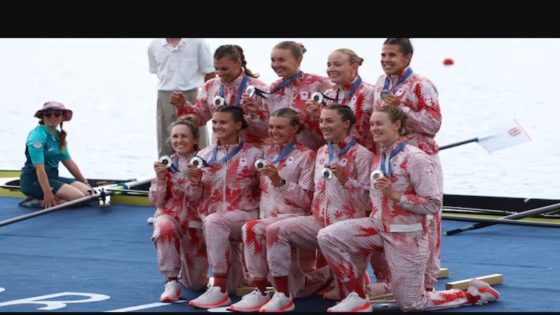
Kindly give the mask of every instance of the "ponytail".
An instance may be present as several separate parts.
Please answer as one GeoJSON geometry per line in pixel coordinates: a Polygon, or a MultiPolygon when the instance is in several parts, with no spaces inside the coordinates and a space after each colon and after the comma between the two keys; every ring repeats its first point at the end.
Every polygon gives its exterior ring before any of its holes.
{"type": "Polygon", "coordinates": [[[60,125],[61,130],[58,135],[58,138],[60,146],[60,151],[63,152],[65,151],[66,147],[66,141],[67,133],[64,129],[63,131],[63,122],[61,122],[60,125]]]}

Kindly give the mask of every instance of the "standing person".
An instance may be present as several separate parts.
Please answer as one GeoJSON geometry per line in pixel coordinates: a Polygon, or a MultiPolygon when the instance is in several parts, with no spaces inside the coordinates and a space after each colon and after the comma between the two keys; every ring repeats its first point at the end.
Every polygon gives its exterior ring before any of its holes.
{"type": "Polygon", "coordinates": [[[421,311],[436,310],[456,307],[470,303],[485,303],[499,299],[499,293],[486,283],[479,280],[471,280],[470,286],[466,292],[456,289],[441,291],[426,291],[424,287],[424,273],[428,259],[428,251],[434,249],[429,247],[428,215],[436,214],[441,209],[442,197],[433,160],[424,152],[416,147],[407,143],[406,114],[398,106],[384,106],[375,110],[370,119],[371,132],[375,141],[380,147],[380,152],[373,162],[372,169],[379,170],[385,174],[373,183],[369,193],[373,211],[369,217],[338,222],[321,230],[318,236],[319,245],[326,259],[339,281],[343,282],[349,293],[339,304],[328,309],[329,312],[360,312],[373,311],[361,279],[362,275],[366,272],[369,252],[384,250],[391,276],[391,286],[394,298],[402,311],[421,311]]]}
{"type": "MultiPolygon", "coordinates": [[[[73,112],[65,107],[61,102],[50,101],[43,104],[42,109],[38,110],[34,116],[39,119],[39,125],[28,134],[25,153],[26,161],[20,176],[21,192],[33,199],[41,199],[41,207],[48,208],[69,201],[84,197],[90,194],[91,188],[77,165],[70,156],[66,139],[67,133],[63,128],[63,122],[72,120],[73,112]],[[63,164],[73,176],[73,179],[59,176],[59,161],[63,164]],[[56,128],[60,125],[60,130],[56,128]]],[[[25,205],[25,199],[20,205],[25,205]]]]}
{"type": "MultiPolygon", "coordinates": [[[[274,46],[271,55],[271,66],[274,71],[280,78],[271,85],[264,102],[264,110],[269,113],[285,107],[292,108],[300,114],[301,120],[307,127],[298,136],[298,140],[303,144],[312,150],[316,150],[325,143],[321,135],[318,121],[311,118],[307,109],[306,102],[310,98],[313,93],[318,91],[322,92],[333,85],[327,78],[317,75],[303,72],[299,69],[306,49],[303,44],[292,41],[283,41],[274,46]]],[[[255,114],[262,109],[255,106],[248,106],[247,110],[255,114]]]]}
{"type": "MultiPolygon", "coordinates": [[[[196,100],[198,89],[206,81],[215,76],[211,56],[211,51],[207,42],[203,39],[191,38],[164,38],[153,40],[148,48],[149,72],[157,75],[159,80],[158,87],[156,118],[158,150],[158,156],[169,155],[174,153],[168,141],[170,135],[168,128],[177,118],[176,110],[168,105],[171,93],[178,91],[193,102],[196,100]]],[[[208,143],[208,137],[205,126],[200,127],[199,147],[205,147],[208,143]]]]}
{"type": "Polygon", "coordinates": [[[212,130],[217,139],[217,143],[199,151],[198,156],[205,162],[201,163],[208,166],[200,169],[193,165],[189,166],[187,173],[193,187],[193,200],[201,201],[197,209],[203,217],[203,230],[210,264],[212,268],[214,279],[213,285],[204,293],[195,299],[188,301],[190,305],[200,308],[214,308],[231,304],[228,294],[228,289],[236,290],[238,282],[232,280],[228,285],[228,278],[238,276],[242,271],[242,262],[234,250],[242,240],[241,231],[243,224],[258,217],[258,211],[260,191],[257,171],[253,164],[264,156],[261,149],[251,144],[245,143],[240,137],[240,131],[247,127],[243,111],[240,107],[232,106],[222,106],[212,114],[212,130]]]}
{"type": "MultiPolygon", "coordinates": [[[[413,46],[408,38],[388,38],[384,42],[381,54],[381,65],[385,74],[381,75],[376,84],[374,106],[378,108],[383,105],[396,106],[402,109],[408,116],[407,125],[411,131],[407,138],[409,144],[417,147],[429,155],[434,162],[437,181],[443,198],[443,177],[441,164],[438,154],[438,148],[435,137],[441,126],[442,118],[438,98],[438,92],[434,83],[428,79],[414,72],[410,66],[413,53],[413,46]]],[[[432,290],[436,283],[440,268],[441,208],[438,212],[429,215],[430,245],[433,249],[429,251],[431,256],[427,265],[425,281],[426,290],[432,290]]],[[[382,279],[381,283],[375,284],[374,289],[377,294],[390,293],[390,289],[382,283],[388,283],[389,274],[381,275],[377,271],[375,275],[382,279]]],[[[372,257],[372,265],[377,265],[379,271],[386,270],[386,263],[383,257],[375,254],[372,257]]]]}
{"type": "Polygon", "coordinates": [[[320,229],[336,222],[365,216],[366,211],[371,207],[367,197],[369,186],[369,171],[374,155],[350,136],[350,131],[355,121],[355,117],[351,109],[347,105],[333,104],[321,111],[320,124],[322,134],[327,144],[322,146],[317,152],[314,177],[315,186],[313,199],[311,207],[312,215],[308,216],[285,219],[270,225],[266,230],[267,248],[267,259],[275,290],[273,297],[259,310],[262,312],[289,311],[295,308],[288,278],[291,261],[291,254],[292,247],[312,250],[320,249],[317,240],[317,235],[320,229]]]}
{"type": "MultiPolygon", "coordinates": [[[[247,62],[242,48],[237,45],[222,45],[215,50],[214,55],[214,67],[219,76],[206,82],[194,105],[192,101],[187,101],[182,93],[171,93],[170,103],[176,107],[179,116],[190,113],[197,115],[199,118],[199,123],[203,125],[212,118],[213,113],[221,106],[240,106],[245,110],[245,102],[250,101],[260,108],[262,103],[262,98],[255,96],[249,97],[245,93],[248,86],[253,86],[261,90],[266,90],[267,87],[265,83],[257,79],[259,75],[251,71],[247,66],[247,62]]],[[[260,110],[254,115],[246,115],[248,120],[248,129],[242,131],[242,137],[245,142],[261,145],[263,136],[267,134],[267,129],[266,122],[268,118],[266,112],[260,110]]]]}
{"type": "Polygon", "coordinates": [[[311,116],[315,119],[319,118],[321,109],[327,105],[337,103],[349,106],[353,111],[356,117],[356,124],[351,134],[358,142],[369,150],[375,153],[375,145],[369,129],[369,119],[373,111],[373,101],[374,85],[363,81],[359,75],[358,70],[364,60],[356,54],[352,49],[342,48],[334,51],[329,55],[327,65],[327,73],[330,80],[335,86],[325,91],[323,101],[319,103],[310,98],[306,103],[311,116]]]}
{"type": "MultiPolygon", "coordinates": [[[[316,153],[296,141],[296,136],[304,127],[300,120],[297,112],[289,108],[282,108],[272,114],[269,120],[269,134],[273,144],[266,152],[266,162],[260,172],[260,184],[261,188],[260,211],[259,219],[247,222],[242,228],[242,232],[246,265],[255,290],[244,296],[241,301],[230,306],[230,310],[246,312],[257,312],[271,297],[265,293],[267,283],[268,271],[266,245],[266,227],[273,223],[288,218],[309,214],[313,191],[313,178],[316,153]]],[[[291,273],[292,276],[303,276],[303,271],[291,273]]]]}
{"type": "Polygon", "coordinates": [[[154,163],[154,169],[156,176],[152,181],[149,191],[149,197],[152,204],[157,207],[154,223],[154,230],[151,238],[155,246],[160,270],[166,282],[164,291],[160,297],[160,302],[175,302],[183,295],[178,279],[190,290],[200,290],[207,285],[208,261],[204,240],[201,220],[196,209],[197,203],[186,197],[185,189],[191,189],[190,183],[185,183],[186,172],[190,159],[196,155],[199,129],[195,118],[188,117],[178,120],[171,125],[171,135],[170,140],[174,153],[170,157],[171,162],[169,166],[158,161],[154,163]]]}

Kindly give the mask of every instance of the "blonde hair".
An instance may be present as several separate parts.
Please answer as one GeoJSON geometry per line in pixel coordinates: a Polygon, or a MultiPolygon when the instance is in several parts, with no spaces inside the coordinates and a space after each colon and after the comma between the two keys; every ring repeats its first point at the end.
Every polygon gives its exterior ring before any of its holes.
{"type": "Polygon", "coordinates": [[[302,43],[298,43],[294,41],[282,41],[274,46],[274,49],[286,49],[290,51],[295,58],[303,57],[303,54],[307,51],[303,44],[302,43]]]}
{"type": "Polygon", "coordinates": [[[348,55],[350,57],[349,62],[350,60],[350,64],[357,64],[360,66],[361,66],[364,60],[364,59],[358,56],[353,50],[346,48],[339,48],[341,49],[337,49],[333,52],[336,52],[348,55]]]}
{"type": "Polygon", "coordinates": [[[293,127],[298,127],[298,129],[297,133],[301,132],[304,129],[305,125],[301,122],[299,113],[292,109],[286,107],[275,111],[270,117],[281,117],[288,118],[290,121],[290,125],[295,126],[293,127]]]}
{"type": "Polygon", "coordinates": [[[376,110],[382,112],[383,112],[388,114],[389,118],[392,123],[396,123],[398,121],[402,122],[398,132],[400,136],[404,136],[409,135],[410,131],[406,124],[407,122],[407,115],[401,108],[397,106],[392,106],[386,105],[376,110]]]}

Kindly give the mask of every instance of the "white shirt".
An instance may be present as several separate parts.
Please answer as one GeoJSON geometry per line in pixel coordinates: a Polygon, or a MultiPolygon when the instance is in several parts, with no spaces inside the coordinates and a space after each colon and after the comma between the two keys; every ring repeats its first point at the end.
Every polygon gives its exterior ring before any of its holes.
{"type": "Polygon", "coordinates": [[[213,62],[213,58],[208,44],[205,40],[196,38],[182,38],[176,47],[168,43],[166,39],[154,39],[148,47],[149,69],[150,73],[156,73],[159,80],[158,86],[158,90],[169,91],[174,91],[179,90],[183,91],[195,89],[203,85],[205,73],[210,73],[214,71],[213,62]]]}

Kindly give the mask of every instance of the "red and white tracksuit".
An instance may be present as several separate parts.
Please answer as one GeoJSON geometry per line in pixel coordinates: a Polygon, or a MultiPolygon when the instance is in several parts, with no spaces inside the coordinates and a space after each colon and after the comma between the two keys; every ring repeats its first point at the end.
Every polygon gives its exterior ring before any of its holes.
{"type": "MultiPolygon", "coordinates": [[[[235,290],[240,284],[245,282],[242,253],[242,245],[241,228],[245,223],[258,217],[258,211],[260,191],[257,170],[253,167],[256,160],[263,158],[263,151],[253,144],[244,143],[240,151],[227,161],[202,168],[202,179],[200,184],[193,187],[193,200],[199,200],[198,211],[202,214],[204,233],[209,260],[214,274],[228,274],[228,277],[236,277],[228,282],[228,289],[235,290]]],[[[240,144],[222,145],[218,144],[207,147],[199,151],[198,156],[210,163],[214,148],[217,148],[216,160],[218,162],[228,154],[237,148],[240,144]]]]}
{"type": "MultiPolygon", "coordinates": [[[[390,160],[393,172],[390,178],[392,182],[392,189],[402,193],[399,203],[393,201],[374,188],[369,189],[372,208],[370,217],[339,222],[321,230],[318,237],[320,246],[327,261],[338,279],[344,283],[357,280],[366,272],[369,252],[384,250],[391,275],[392,292],[399,307],[405,311],[442,309],[459,306],[468,303],[466,293],[458,289],[431,292],[424,290],[424,272],[429,255],[429,225],[427,215],[433,215],[440,210],[442,202],[441,194],[433,160],[419,149],[411,145],[407,145],[390,160]]],[[[372,169],[379,169],[381,156],[377,154],[372,169]]],[[[405,139],[401,138],[387,150],[387,154],[405,139]]]]}
{"type": "MultiPolygon", "coordinates": [[[[217,107],[213,104],[215,96],[220,96],[221,87],[223,84],[224,98],[227,105],[235,105],[239,92],[244,93],[245,91],[240,91],[240,87],[245,74],[243,70],[240,75],[231,82],[224,82],[218,77],[206,81],[202,89],[197,97],[196,103],[192,106],[185,105],[178,108],[177,113],[179,117],[186,114],[195,114],[199,119],[199,125],[204,126],[211,118],[217,107]]],[[[247,115],[248,128],[241,132],[241,137],[246,143],[261,144],[268,134],[268,127],[266,122],[268,121],[268,114],[262,105],[263,99],[255,94],[252,98],[263,110],[254,115],[247,115]]],[[[266,84],[260,80],[248,76],[248,81],[244,87],[252,85],[263,91],[267,91],[268,88],[266,84]]],[[[238,106],[242,106],[244,102],[240,97],[238,106]]],[[[211,143],[216,143],[215,137],[211,143]]]]}
{"type": "MultiPolygon", "coordinates": [[[[336,222],[365,216],[366,211],[371,207],[368,197],[369,183],[369,171],[373,158],[373,154],[363,146],[357,143],[339,158],[338,153],[352,137],[347,137],[342,143],[334,144],[335,157],[331,164],[336,163],[343,167],[348,179],[343,186],[334,175],[332,179],[325,179],[323,175],[323,169],[328,162],[329,156],[327,145],[322,146],[317,153],[314,178],[315,184],[312,206],[312,215],[287,219],[271,224],[267,229],[267,256],[270,273],[272,277],[281,277],[289,275],[291,263],[291,248],[299,248],[305,250],[318,250],[317,235],[320,229],[336,222]]],[[[328,272],[317,275],[314,282],[302,277],[296,279],[306,283],[290,284],[290,292],[295,297],[307,296],[315,293],[327,284],[330,271],[326,268],[321,268],[328,272]],[[295,293],[292,288],[299,289],[295,293]]]]}
{"type": "MultiPolygon", "coordinates": [[[[269,271],[267,262],[266,239],[266,229],[270,224],[284,219],[306,215],[310,213],[311,202],[313,193],[314,181],[313,177],[316,153],[303,145],[296,142],[291,152],[276,164],[280,177],[287,182],[282,186],[276,188],[267,176],[260,176],[261,194],[259,219],[247,222],[243,227],[243,240],[246,266],[251,277],[260,280],[267,279],[269,271]]],[[[265,155],[271,162],[286,148],[286,144],[270,146],[265,155]]],[[[299,263],[294,263],[294,271],[290,273],[290,277],[301,276],[304,271],[300,270],[299,263]]],[[[315,261],[304,261],[303,263],[312,265],[315,261]]],[[[300,257],[300,259],[312,260],[313,257],[300,257]]]]}
{"type": "Polygon", "coordinates": [[[351,134],[358,142],[369,150],[375,153],[375,144],[373,140],[373,137],[369,129],[369,120],[373,111],[374,91],[374,87],[372,84],[362,81],[350,98],[348,98],[353,86],[360,76],[356,76],[356,78],[350,83],[343,86],[336,86],[325,91],[325,95],[339,101],[335,101],[325,98],[324,103],[328,105],[336,103],[349,106],[352,110],[356,118],[356,123],[353,128],[351,134]]]}
{"type": "MultiPolygon", "coordinates": [[[[408,115],[407,125],[413,132],[407,136],[408,143],[419,148],[423,151],[430,155],[436,154],[439,150],[434,138],[441,125],[441,113],[438,101],[438,93],[434,84],[428,79],[413,72],[407,79],[403,81],[397,86],[392,86],[397,83],[399,78],[396,75],[389,78],[390,83],[389,86],[394,91],[394,95],[400,99],[400,107],[408,115]]],[[[385,80],[387,75],[383,74],[378,80],[375,87],[374,98],[374,104],[376,108],[384,105],[380,95],[384,88],[385,80]]]]}
{"type": "MultiPolygon", "coordinates": [[[[407,138],[409,144],[417,147],[428,154],[434,162],[437,180],[443,198],[443,179],[442,168],[438,153],[438,148],[435,137],[441,126],[442,118],[438,98],[438,92],[433,82],[426,78],[413,72],[409,77],[395,86],[401,76],[389,76],[389,87],[400,100],[400,108],[407,113],[407,125],[411,131],[407,138]]],[[[425,282],[426,288],[433,288],[437,282],[440,268],[441,210],[429,216],[430,234],[430,258],[427,265],[425,282]]],[[[380,75],[375,87],[374,98],[374,108],[382,106],[383,102],[379,94],[383,91],[387,75],[380,75]]],[[[376,276],[387,279],[389,275],[380,275],[381,270],[385,269],[383,257],[378,257],[374,254],[372,258],[372,266],[378,265],[376,276]]],[[[403,70],[403,74],[407,71],[408,67],[403,70]]]]}
{"type": "Polygon", "coordinates": [[[160,271],[167,278],[179,276],[179,280],[188,288],[192,290],[204,289],[208,281],[208,261],[202,228],[202,223],[196,209],[197,203],[187,197],[185,191],[191,188],[185,173],[189,161],[194,153],[185,157],[175,154],[171,156],[172,161],[178,162],[178,171],[174,173],[169,171],[166,175],[165,180],[153,179],[149,191],[149,197],[152,204],[157,207],[153,229],[152,240],[156,249],[160,271]]]}
{"type": "MultiPolygon", "coordinates": [[[[309,114],[305,103],[315,91],[323,92],[332,86],[332,82],[328,78],[313,74],[303,72],[301,76],[292,80],[290,84],[280,89],[273,94],[266,94],[267,98],[263,101],[266,111],[271,114],[279,109],[287,107],[299,112],[301,120],[306,126],[304,130],[297,135],[298,141],[314,151],[324,144],[324,140],[320,131],[318,122],[312,119],[309,114]]],[[[274,90],[281,85],[284,80],[280,79],[270,85],[269,92],[274,90]]],[[[267,125],[267,120],[263,122],[267,125]]]]}

